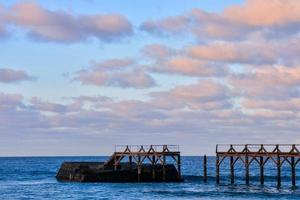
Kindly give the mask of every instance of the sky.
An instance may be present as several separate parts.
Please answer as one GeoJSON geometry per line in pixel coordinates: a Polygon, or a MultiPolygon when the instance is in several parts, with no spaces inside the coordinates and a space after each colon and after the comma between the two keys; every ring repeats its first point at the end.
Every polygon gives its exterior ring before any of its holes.
{"type": "Polygon", "coordinates": [[[288,0],[199,0],[154,0],[148,1],[126,0],[78,0],[8,1],[0,0],[0,156],[25,156],[110,155],[114,150],[114,144],[179,144],[183,155],[214,155],[216,144],[300,143],[300,1],[288,0]]]}

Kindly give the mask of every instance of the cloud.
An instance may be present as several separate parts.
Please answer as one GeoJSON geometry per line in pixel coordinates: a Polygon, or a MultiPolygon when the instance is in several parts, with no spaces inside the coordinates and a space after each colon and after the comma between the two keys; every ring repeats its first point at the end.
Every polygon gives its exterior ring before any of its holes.
{"type": "Polygon", "coordinates": [[[210,61],[215,62],[236,63],[255,64],[253,65],[262,64],[267,64],[276,62],[277,56],[278,55],[277,51],[274,51],[271,45],[267,45],[263,43],[253,41],[251,42],[217,42],[204,45],[196,45],[188,48],[187,53],[191,56],[196,58],[210,61]]]}
{"type": "Polygon", "coordinates": [[[277,98],[286,99],[292,97],[300,97],[298,88],[300,84],[300,68],[298,67],[272,66],[267,67],[263,67],[254,69],[249,73],[235,74],[230,77],[230,82],[235,89],[239,94],[243,96],[247,96],[259,98],[268,98],[279,99],[277,98]]]}
{"type": "Polygon", "coordinates": [[[128,87],[139,88],[145,88],[152,87],[156,84],[154,80],[143,68],[137,68],[134,61],[130,59],[110,59],[112,60],[107,60],[99,63],[95,63],[88,69],[77,71],[74,80],[80,81],[83,84],[99,86],[108,86],[128,88],[128,87]]]}
{"type": "MultiPolygon", "coordinates": [[[[138,143],[145,140],[155,142],[158,136],[163,141],[175,142],[185,146],[198,146],[198,142],[193,144],[194,139],[205,140],[206,147],[202,150],[210,152],[211,147],[216,143],[240,142],[241,140],[254,141],[258,140],[263,141],[267,138],[278,138],[278,134],[285,136],[279,140],[287,140],[295,136],[299,127],[299,112],[287,110],[278,111],[268,110],[259,110],[248,114],[235,108],[231,101],[232,96],[227,86],[214,81],[200,81],[192,85],[180,86],[165,92],[152,93],[150,100],[146,101],[137,100],[115,101],[107,100],[100,97],[73,97],[74,102],[63,104],[34,99],[29,104],[25,104],[22,95],[0,93],[0,131],[7,134],[5,137],[21,137],[22,145],[38,143],[42,141],[50,151],[59,148],[58,154],[62,154],[66,142],[72,143],[79,140],[82,145],[89,149],[92,148],[94,153],[98,152],[96,145],[108,145],[108,149],[103,151],[108,154],[111,149],[111,140],[119,143],[132,141],[132,136],[137,138],[144,137],[138,143]],[[76,112],[72,109],[75,102],[80,99],[96,105],[91,107],[81,106],[76,112]],[[51,142],[54,146],[47,146],[51,142]],[[97,139],[97,144],[92,142],[97,139]],[[51,110],[52,114],[47,114],[51,110]],[[56,139],[51,140],[52,136],[56,139]]],[[[197,153],[187,148],[193,154],[197,153]]],[[[75,152],[84,153],[80,150],[75,152]]]]}
{"type": "Polygon", "coordinates": [[[69,43],[85,41],[89,38],[96,38],[102,41],[108,41],[117,40],[129,36],[133,34],[133,29],[131,24],[126,17],[116,13],[108,14],[80,15],[76,15],[60,10],[54,11],[43,8],[37,4],[25,2],[15,4],[6,10],[4,20],[5,25],[13,25],[26,31],[28,36],[33,39],[43,41],[47,41],[65,43],[69,43]]]}
{"type": "Polygon", "coordinates": [[[273,111],[288,111],[292,112],[296,111],[300,111],[300,98],[289,98],[291,99],[283,100],[273,100],[255,99],[244,99],[242,102],[243,107],[247,108],[248,109],[261,109],[265,110],[267,109],[273,111]]]}
{"type": "Polygon", "coordinates": [[[28,81],[33,80],[36,78],[34,77],[29,75],[25,72],[21,70],[18,70],[6,68],[0,68],[0,82],[5,83],[14,83],[24,81],[28,81]]]}
{"type": "Polygon", "coordinates": [[[135,61],[133,59],[129,58],[125,58],[121,59],[109,59],[102,62],[97,62],[93,61],[92,64],[94,69],[101,70],[116,70],[128,67],[135,64],[135,61]]]}
{"type": "Polygon", "coordinates": [[[14,110],[18,107],[22,107],[23,105],[23,96],[19,94],[8,94],[1,92],[0,93],[0,111],[3,110],[8,110],[12,109],[14,110]]]}
{"type": "Polygon", "coordinates": [[[175,53],[175,51],[174,50],[169,48],[166,46],[159,44],[150,44],[152,45],[147,45],[143,47],[142,52],[142,53],[148,57],[156,59],[163,59],[175,53]]]}
{"type": "Polygon", "coordinates": [[[33,109],[43,112],[63,113],[65,113],[67,111],[67,107],[61,104],[46,102],[41,100],[36,97],[34,97],[30,99],[30,103],[31,103],[33,109]]]}
{"type": "Polygon", "coordinates": [[[193,110],[217,110],[231,107],[230,98],[230,92],[228,88],[224,85],[210,80],[201,80],[195,84],[183,86],[178,86],[173,89],[169,91],[163,92],[155,92],[150,95],[154,98],[152,102],[154,105],[167,110],[171,108],[176,109],[182,109],[186,107],[193,110]],[[172,103],[169,101],[172,100],[172,103]]]}
{"type": "Polygon", "coordinates": [[[234,5],[224,10],[224,16],[228,18],[233,21],[246,24],[253,26],[285,26],[288,24],[294,24],[300,22],[300,2],[292,0],[284,0],[286,1],[279,0],[271,0],[267,1],[261,0],[248,0],[242,5],[234,5]]]}
{"type": "Polygon", "coordinates": [[[164,61],[155,63],[153,69],[151,69],[155,72],[166,73],[172,73],[176,74],[192,76],[207,77],[217,76],[224,75],[226,72],[225,67],[217,66],[219,65],[215,64],[195,59],[188,57],[178,56],[176,57],[172,57],[164,61]]]}
{"type": "Polygon", "coordinates": [[[207,12],[199,9],[195,9],[181,15],[173,16],[162,19],[145,21],[141,26],[141,30],[157,35],[168,34],[178,35],[179,33],[183,33],[196,36],[199,40],[208,39],[235,40],[242,40],[259,34],[282,38],[287,35],[299,33],[300,27],[300,4],[298,1],[290,0],[285,1],[277,0],[271,0],[267,2],[263,0],[248,0],[243,5],[233,5],[226,8],[220,13],[207,12]]]}
{"type": "Polygon", "coordinates": [[[160,20],[150,20],[146,21],[141,24],[140,29],[151,33],[158,34],[162,34],[165,32],[161,30],[168,30],[168,32],[170,32],[174,33],[182,31],[185,27],[187,22],[188,23],[189,23],[189,19],[185,16],[172,16],[174,17],[170,17],[160,20]]]}

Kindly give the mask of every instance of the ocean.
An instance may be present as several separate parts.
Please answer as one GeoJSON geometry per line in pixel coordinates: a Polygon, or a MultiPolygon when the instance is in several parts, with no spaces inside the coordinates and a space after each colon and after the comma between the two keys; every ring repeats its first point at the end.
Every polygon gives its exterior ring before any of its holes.
{"type": "MultiPolygon", "coordinates": [[[[282,188],[276,188],[276,167],[270,163],[265,170],[265,185],[261,186],[259,182],[259,171],[257,166],[250,168],[250,185],[245,185],[244,176],[244,168],[241,166],[236,168],[236,181],[234,185],[230,185],[229,172],[229,164],[225,162],[221,168],[221,184],[215,185],[215,157],[208,157],[208,183],[202,181],[202,157],[182,157],[182,173],[185,180],[183,183],[64,183],[58,182],[55,178],[56,173],[63,161],[105,161],[108,157],[10,157],[0,158],[0,199],[8,200],[13,199],[127,199],[196,199],[211,200],[242,199],[300,199],[300,188],[291,188],[290,168],[284,165],[282,169],[282,188]]],[[[300,175],[300,169],[297,169],[297,174],[300,175]]],[[[300,185],[300,181],[296,182],[300,185]]]]}

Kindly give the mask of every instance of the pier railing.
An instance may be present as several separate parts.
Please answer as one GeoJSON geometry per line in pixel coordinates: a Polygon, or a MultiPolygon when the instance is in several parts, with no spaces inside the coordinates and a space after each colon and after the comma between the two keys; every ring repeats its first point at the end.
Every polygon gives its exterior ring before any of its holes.
{"type": "Polygon", "coordinates": [[[300,144],[220,144],[216,145],[216,153],[219,154],[243,154],[246,152],[249,154],[270,154],[268,155],[275,154],[286,155],[293,154],[295,157],[298,153],[300,157],[300,144]]]}
{"type": "Polygon", "coordinates": [[[179,145],[170,145],[164,144],[166,145],[115,145],[115,152],[120,152],[129,151],[133,153],[146,152],[179,152],[179,145]]]}

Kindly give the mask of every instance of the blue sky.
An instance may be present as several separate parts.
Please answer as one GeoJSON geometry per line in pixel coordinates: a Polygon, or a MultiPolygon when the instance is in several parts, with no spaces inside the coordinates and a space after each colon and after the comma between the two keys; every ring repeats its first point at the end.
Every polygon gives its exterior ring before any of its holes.
{"type": "Polygon", "coordinates": [[[284,2],[273,0],[267,3],[263,0],[245,1],[178,0],[166,1],[96,1],[90,0],[66,1],[0,1],[0,156],[19,155],[86,155],[109,154],[114,144],[139,143],[168,143],[181,144],[184,154],[195,155],[207,153],[212,154],[216,143],[255,143],[284,141],[288,143],[299,131],[300,104],[299,95],[300,74],[298,54],[300,50],[299,45],[300,17],[297,9],[289,10],[300,5],[292,0],[284,2]]]}
{"type": "MultiPolygon", "coordinates": [[[[93,40],[86,42],[65,45],[52,42],[41,43],[36,41],[29,40],[23,37],[24,31],[19,31],[11,38],[1,42],[2,47],[0,60],[2,67],[9,67],[29,71],[35,76],[39,77],[35,82],[13,85],[1,85],[9,92],[25,91],[24,95],[45,97],[50,100],[58,101],[63,94],[75,96],[85,93],[90,94],[108,94],[113,90],[117,90],[114,96],[125,97],[119,89],[109,88],[109,92],[103,87],[100,92],[98,88],[82,88],[80,84],[72,83],[61,76],[65,73],[72,73],[88,65],[91,60],[95,60],[99,61],[119,57],[132,57],[138,55],[141,48],[146,44],[159,43],[167,44],[174,47],[183,45],[190,40],[180,36],[180,40],[165,37],[161,38],[157,38],[146,34],[136,30],[135,37],[116,42],[106,43],[93,40]]],[[[79,14],[112,13],[120,13],[124,15],[137,27],[144,21],[148,19],[157,19],[180,14],[188,11],[194,8],[200,8],[209,11],[214,11],[219,12],[227,6],[240,1],[223,1],[218,3],[210,1],[191,1],[186,2],[178,1],[172,1],[172,6],[170,9],[170,1],[153,1],[149,2],[133,1],[58,1],[29,1],[32,2],[38,2],[39,5],[50,10],[62,10],[79,14]]],[[[2,5],[9,6],[13,5],[19,1],[0,1],[2,5]]],[[[133,92],[129,92],[134,96],[140,96],[141,91],[136,91],[139,95],[134,95],[133,92]]],[[[170,87],[175,82],[167,83],[165,85],[170,87]]]]}

